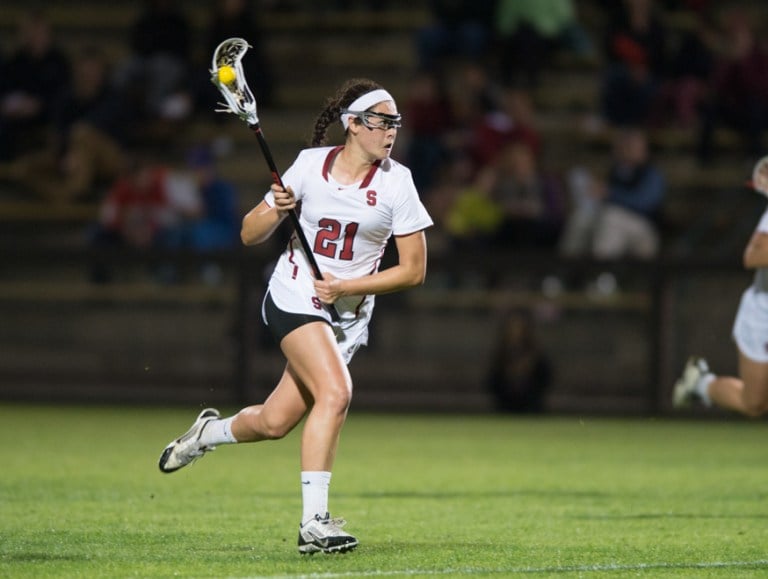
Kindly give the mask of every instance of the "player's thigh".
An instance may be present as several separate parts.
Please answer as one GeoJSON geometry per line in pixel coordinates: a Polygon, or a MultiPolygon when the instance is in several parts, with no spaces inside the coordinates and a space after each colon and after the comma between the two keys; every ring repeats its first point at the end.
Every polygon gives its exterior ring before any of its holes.
{"type": "Polygon", "coordinates": [[[324,322],[311,322],[297,328],[284,337],[280,346],[289,363],[288,371],[293,373],[295,380],[306,388],[316,400],[323,395],[332,395],[349,398],[351,392],[352,384],[348,369],[343,359],[330,325],[324,322]]]}
{"type": "Polygon", "coordinates": [[[758,362],[751,359],[740,353],[739,356],[739,374],[744,383],[744,388],[742,394],[742,400],[746,408],[753,413],[764,413],[768,408],[768,363],[758,362]]]}

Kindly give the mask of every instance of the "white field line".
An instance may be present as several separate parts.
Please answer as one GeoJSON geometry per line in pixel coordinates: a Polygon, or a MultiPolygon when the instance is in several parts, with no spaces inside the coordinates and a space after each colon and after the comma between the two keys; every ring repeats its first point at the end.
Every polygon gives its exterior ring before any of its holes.
{"type": "Polygon", "coordinates": [[[651,563],[631,565],[623,565],[617,564],[565,566],[487,568],[468,567],[464,568],[384,570],[354,571],[339,573],[293,574],[283,575],[253,576],[249,579],[330,579],[354,577],[426,576],[468,575],[489,574],[521,574],[624,571],[634,571],[674,569],[703,569],[755,568],[768,567],[768,560],[747,561],[698,562],[684,563],[651,563]]]}

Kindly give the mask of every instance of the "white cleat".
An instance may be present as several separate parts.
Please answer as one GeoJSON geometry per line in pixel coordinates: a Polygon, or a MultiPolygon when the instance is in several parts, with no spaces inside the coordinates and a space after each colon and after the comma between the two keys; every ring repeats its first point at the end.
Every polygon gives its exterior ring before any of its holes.
{"type": "Polygon", "coordinates": [[[690,406],[693,402],[702,401],[700,394],[698,393],[697,386],[699,382],[709,371],[708,364],[704,358],[692,356],[688,359],[682,374],[675,384],[673,395],[673,408],[684,408],[690,406]]]}
{"type": "Polygon", "coordinates": [[[162,472],[167,473],[173,472],[193,462],[207,452],[214,450],[216,446],[205,446],[200,444],[199,439],[207,423],[220,417],[219,411],[212,408],[207,408],[200,413],[191,428],[184,434],[170,443],[163,451],[159,460],[159,467],[162,472]]]}
{"type": "Polygon", "coordinates": [[[305,524],[300,526],[298,542],[298,549],[301,554],[312,554],[317,552],[332,553],[342,553],[350,551],[357,547],[358,542],[356,538],[341,530],[345,523],[344,519],[331,519],[327,512],[324,518],[317,515],[305,524]]]}

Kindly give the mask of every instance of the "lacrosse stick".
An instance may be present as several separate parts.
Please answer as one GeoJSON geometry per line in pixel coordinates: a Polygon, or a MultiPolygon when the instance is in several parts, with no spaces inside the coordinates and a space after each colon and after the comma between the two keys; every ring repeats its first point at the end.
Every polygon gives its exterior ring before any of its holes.
{"type": "Polygon", "coordinates": [[[761,194],[768,196],[768,156],[766,156],[757,161],[753,170],[752,178],[748,185],[761,194]]]}
{"type": "MultiPolygon", "coordinates": [[[[259,123],[256,100],[247,84],[241,61],[250,46],[243,38],[230,38],[220,43],[213,54],[211,68],[211,80],[227,102],[219,104],[223,107],[215,111],[235,114],[241,119],[245,121],[257,137],[262,152],[270,171],[274,183],[284,188],[283,182],[259,123]]],[[[316,279],[323,280],[322,274],[300,224],[296,211],[292,209],[288,214],[296,234],[306,255],[316,279]]],[[[332,304],[325,304],[334,322],[339,320],[338,312],[332,304]]]]}

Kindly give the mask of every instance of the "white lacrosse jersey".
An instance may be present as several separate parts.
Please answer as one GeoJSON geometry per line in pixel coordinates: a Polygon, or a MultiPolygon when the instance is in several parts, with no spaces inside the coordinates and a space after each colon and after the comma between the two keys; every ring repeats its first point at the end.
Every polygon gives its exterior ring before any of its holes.
{"type": "MultiPolygon", "coordinates": [[[[764,295],[764,300],[762,301],[768,302],[768,279],[768,268],[762,267],[756,269],[753,281],[753,286],[756,291],[764,295]]],[[[754,231],[765,234],[768,234],[768,210],[765,210],[754,231]]],[[[767,303],[763,305],[768,305],[767,303]]]]}
{"type": "MultiPolygon", "coordinates": [[[[303,150],[282,177],[284,185],[292,189],[300,206],[300,223],[321,272],[328,272],[341,279],[357,278],[377,272],[389,238],[418,232],[432,225],[432,220],[420,200],[409,169],[390,158],[375,163],[362,181],[349,185],[338,184],[329,173],[333,160],[343,147],[320,147],[303,150]]],[[[294,233],[279,259],[269,283],[269,291],[276,305],[284,311],[322,316],[331,321],[329,315],[316,296],[313,283],[315,278],[299,240],[294,233]]],[[[334,303],[341,319],[341,328],[353,323],[359,327],[368,325],[375,301],[372,296],[347,296],[334,303]]],[[[263,198],[269,206],[274,206],[274,197],[271,191],[263,198]]]]}
{"type": "MultiPolygon", "coordinates": [[[[759,363],[768,363],[768,268],[760,267],[755,270],[753,283],[742,294],[733,326],[732,335],[741,353],[747,357],[759,363]]],[[[768,209],[763,214],[754,232],[768,234],[768,209]]]]}

